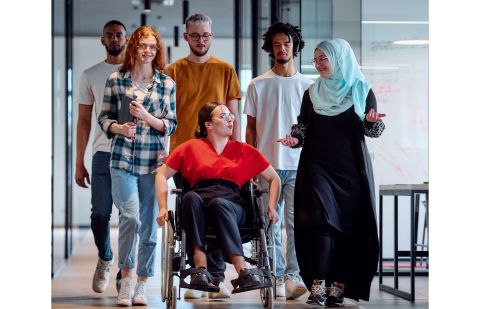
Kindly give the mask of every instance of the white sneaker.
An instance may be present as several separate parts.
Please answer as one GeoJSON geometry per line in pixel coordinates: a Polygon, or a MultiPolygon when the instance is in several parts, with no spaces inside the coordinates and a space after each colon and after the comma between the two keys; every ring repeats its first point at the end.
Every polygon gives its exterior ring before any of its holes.
{"type": "Polygon", "coordinates": [[[107,288],[108,287],[109,279],[113,263],[114,263],[114,259],[113,256],[111,261],[105,261],[99,258],[97,264],[96,269],[94,273],[92,284],[92,288],[95,292],[100,293],[104,292],[107,288]]]}
{"type": "Polygon", "coordinates": [[[191,289],[187,289],[184,294],[184,298],[187,299],[199,299],[203,297],[207,297],[208,293],[204,291],[195,290],[191,289]]]}
{"type": "Polygon", "coordinates": [[[284,298],[285,296],[285,284],[283,276],[281,277],[276,279],[276,297],[284,298]]]}
{"type": "Polygon", "coordinates": [[[219,285],[220,291],[218,292],[209,292],[208,294],[208,298],[211,299],[223,299],[230,298],[230,296],[231,292],[227,289],[224,282],[220,282],[219,285]]]}
{"type": "Polygon", "coordinates": [[[134,292],[133,301],[133,305],[148,305],[146,295],[146,281],[137,281],[134,292]]]}
{"type": "Polygon", "coordinates": [[[285,281],[285,295],[287,299],[295,299],[306,293],[308,290],[305,285],[300,279],[298,276],[292,276],[294,277],[287,276],[287,278],[285,281]]]}
{"type": "Polygon", "coordinates": [[[125,277],[120,280],[120,290],[118,295],[117,298],[116,304],[120,306],[131,306],[132,304],[132,279],[129,277],[125,277]]]}

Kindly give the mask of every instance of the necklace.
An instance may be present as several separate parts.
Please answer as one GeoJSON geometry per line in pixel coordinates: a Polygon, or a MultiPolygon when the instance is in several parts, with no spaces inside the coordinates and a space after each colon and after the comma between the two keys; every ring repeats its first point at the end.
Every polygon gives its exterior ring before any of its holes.
{"type": "Polygon", "coordinates": [[[146,94],[148,91],[148,90],[152,88],[152,82],[138,82],[138,83],[132,80],[133,87],[140,91],[146,94]]]}

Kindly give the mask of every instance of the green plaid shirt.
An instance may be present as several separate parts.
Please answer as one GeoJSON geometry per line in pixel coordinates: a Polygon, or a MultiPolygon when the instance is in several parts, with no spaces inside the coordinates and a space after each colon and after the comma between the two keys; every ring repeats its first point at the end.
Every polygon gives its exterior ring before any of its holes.
{"type": "Polygon", "coordinates": [[[133,96],[133,89],[131,76],[130,72],[115,72],[111,74],[106,83],[102,110],[98,118],[98,122],[103,131],[107,134],[108,138],[113,138],[110,166],[114,168],[119,168],[128,171],[134,175],[142,175],[152,173],[162,164],[167,152],[164,139],[164,135],[170,135],[174,133],[177,126],[176,109],[176,84],[171,78],[155,70],[154,74],[153,85],[149,90],[144,100],[143,105],[148,112],[158,119],[162,119],[165,125],[165,133],[160,132],[150,126],[144,121],[137,119],[135,139],[131,139],[119,134],[113,134],[107,130],[111,125],[118,122],[119,112],[122,102],[129,102],[133,96]]]}

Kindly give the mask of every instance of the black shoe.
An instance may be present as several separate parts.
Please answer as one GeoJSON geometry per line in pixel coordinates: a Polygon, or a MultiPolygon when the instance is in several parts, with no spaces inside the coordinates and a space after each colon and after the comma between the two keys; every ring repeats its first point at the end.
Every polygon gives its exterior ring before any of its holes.
{"type": "Polygon", "coordinates": [[[327,297],[327,289],[325,285],[325,281],[323,280],[314,280],[314,282],[312,285],[311,289],[311,293],[306,302],[308,304],[312,305],[325,306],[326,301],[327,297]]]}
{"type": "Polygon", "coordinates": [[[191,275],[190,285],[200,286],[209,286],[209,281],[207,275],[202,273],[195,273],[191,275]]]}
{"type": "Polygon", "coordinates": [[[345,305],[344,296],[343,297],[344,292],[344,288],[340,287],[337,282],[334,282],[331,286],[329,290],[329,293],[325,305],[328,307],[342,307],[345,305]]]}
{"type": "Polygon", "coordinates": [[[239,274],[239,278],[241,278],[240,284],[240,288],[247,288],[255,286],[262,284],[261,280],[259,276],[253,273],[248,269],[244,268],[239,274]]]}

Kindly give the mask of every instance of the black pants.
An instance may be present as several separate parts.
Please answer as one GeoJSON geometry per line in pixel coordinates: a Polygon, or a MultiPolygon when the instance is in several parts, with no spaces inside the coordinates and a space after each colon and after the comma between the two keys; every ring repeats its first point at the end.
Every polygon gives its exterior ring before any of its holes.
{"type": "MultiPolygon", "coordinates": [[[[182,220],[187,237],[186,243],[187,253],[189,257],[193,257],[193,247],[196,245],[200,246],[205,253],[205,235],[209,225],[216,231],[221,231],[216,235],[221,235],[218,239],[218,244],[226,243],[228,251],[235,246],[235,252],[239,251],[239,255],[243,255],[242,246],[239,234],[231,233],[232,228],[238,232],[237,224],[242,224],[245,218],[240,195],[235,185],[227,182],[213,180],[198,185],[192,190],[185,194],[182,203],[182,220]],[[234,245],[239,242],[240,247],[234,245]],[[222,223],[217,224],[218,220],[222,223]]],[[[220,245],[217,250],[209,251],[207,258],[207,269],[212,275],[217,282],[224,281],[226,266],[223,256],[224,252],[224,248],[220,245]]],[[[174,177],[175,186],[184,188],[184,180],[178,172],[174,177]]]]}
{"type": "Polygon", "coordinates": [[[349,281],[352,271],[352,259],[355,258],[354,246],[352,242],[352,234],[342,234],[327,224],[314,227],[296,228],[295,233],[297,252],[297,256],[300,268],[300,274],[308,288],[311,286],[313,279],[327,280],[329,284],[334,281],[344,283],[349,281]]]}

